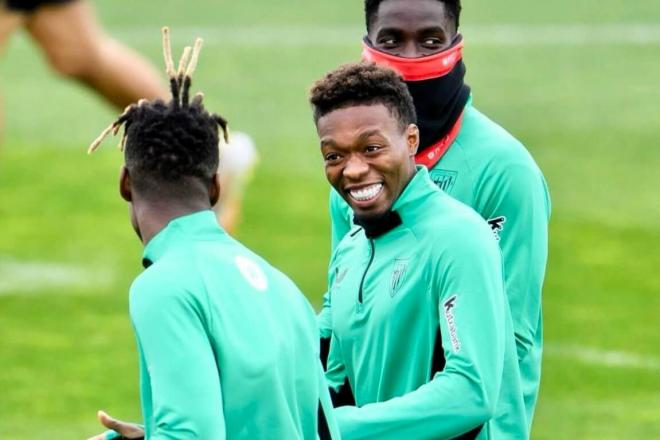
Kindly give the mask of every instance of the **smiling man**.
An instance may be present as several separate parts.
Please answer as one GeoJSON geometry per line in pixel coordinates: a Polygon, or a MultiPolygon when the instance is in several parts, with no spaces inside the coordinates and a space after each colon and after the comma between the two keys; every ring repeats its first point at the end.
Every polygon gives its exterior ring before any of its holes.
{"type": "Polygon", "coordinates": [[[325,306],[330,342],[326,376],[336,408],[335,417],[344,439],[456,438],[521,439],[528,436],[510,315],[504,292],[499,248],[486,222],[471,209],[446,195],[433,183],[426,168],[414,164],[419,138],[412,99],[403,81],[394,72],[371,63],[345,65],[317,82],[310,94],[328,182],[353,210],[356,224],[334,249],[329,269],[329,293],[325,306]]]}
{"type": "MultiPolygon", "coordinates": [[[[367,31],[363,46],[363,58],[391,67],[402,76],[413,98],[420,135],[420,146],[415,158],[416,163],[426,167],[433,182],[446,193],[473,208],[490,226],[499,243],[503,257],[505,288],[512,315],[528,422],[531,426],[539,389],[543,340],[541,304],[543,282],[547,260],[550,199],[543,174],[522,144],[502,128],[473,107],[470,88],[464,83],[465,66],[462,60],[463,39],[458,30],[461,5],[459,0],[365,0],[365,15],[367,31]]],[[[338,193],[333,191],[330,200],[333,248],[352,227],[352,210],[338,193]]]]}

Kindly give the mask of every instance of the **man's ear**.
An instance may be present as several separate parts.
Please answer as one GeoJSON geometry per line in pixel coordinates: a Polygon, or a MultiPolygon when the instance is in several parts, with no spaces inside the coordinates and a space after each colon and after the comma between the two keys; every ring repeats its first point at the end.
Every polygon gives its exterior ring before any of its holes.
{"type": "Polygon", "coordinates": [[[120,170],[119,185],[119,191],[121,196],[124,200],[128,202],[132,202],[132,194],[130,176],[127,168],[123,165],[120,170]]]}
{"type": "Polygon", "coordinates": [[[417,152],[419,145],[420,136],[419,133],[419,128],[414,124],[409,124],[407,128],[406,134],[408,147],[409,151],[409,156],[414,156],[417,152]]]}
{"type": "Polygon", "coordinates": [[[220,197],[221,191],[221,181],[220,174],[216,173],[213,178],[210,185],[209,190],[209,197],[210,203],[212,207],[216,205],[220,197]]]}

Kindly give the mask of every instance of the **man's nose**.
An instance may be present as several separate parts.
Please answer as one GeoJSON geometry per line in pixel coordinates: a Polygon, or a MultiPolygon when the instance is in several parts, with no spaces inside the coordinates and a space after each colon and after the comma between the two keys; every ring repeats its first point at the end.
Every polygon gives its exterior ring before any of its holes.
{"type": "Polygon", "coordinates": [[[360,155],[354,155],[349,157],[345,167],[343,171],[344,176],[348,179],[357,180],[361,178],[368,173],[369,169],[369,165],[360,155]]]}
{"type": "Polygon", "coordinates": [[[403,46],[401,51],[400,56],[404,58],[416,58],[420,57],[420,52],[415,40],[411,40],[406,42],[403,46]]]}

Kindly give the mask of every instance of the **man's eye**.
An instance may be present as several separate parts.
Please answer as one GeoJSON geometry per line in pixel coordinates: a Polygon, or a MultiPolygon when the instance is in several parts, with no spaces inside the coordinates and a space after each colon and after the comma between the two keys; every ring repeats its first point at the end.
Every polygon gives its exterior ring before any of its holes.
{"type": "Polygon", "coordinates": [[[365,150],[367,153],[376,152],[380,150],[382,146],[378,145],[368,145],[365,149],[365,150]]]}
{"type": "Polygon", "coordinates": [[[442,40],[438,38],[428,38],[424,39],[422,44],[427,47],[436,47],[442,45],[442,40]]]}
{"type": "Polygon", "coordinates": [[[389,38],[384,38],[379,40],[379,44],[382,46],[387,47],[393,47],[397,45],[397,41],[396,39],[392,37],[387,37],[389,38]]]}
{"type": "Polygon", "coordinates": [[[339,155],[335,153],[329,153],[324,156],[324,160],[327,162],[333,162],[338,160],[339,159],[339,155]]]}

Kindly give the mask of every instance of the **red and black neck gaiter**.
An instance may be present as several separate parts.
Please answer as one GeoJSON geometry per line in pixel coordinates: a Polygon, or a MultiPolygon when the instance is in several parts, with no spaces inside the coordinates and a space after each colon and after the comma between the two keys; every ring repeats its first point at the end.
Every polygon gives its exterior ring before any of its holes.
{"type": "Polygon", "coordinates": [[[363,47],[363,59],[388,66],[400,74],[406,83],[412,96],[417,116],[417,122],[420,132],[420,146],[417,154],[419,163],[432,167],[440,158],[455,138],[459,131],[464,108],[469,98],[470,88],[464,82],[466,69],[462,59],[463,39],[459,33],[451,47],[440,53],[420,58],[406,58],[390,55],[375,49],[365,36],[363,47]],[[423,161],[430,156],[431,161],[423,161]]]}

